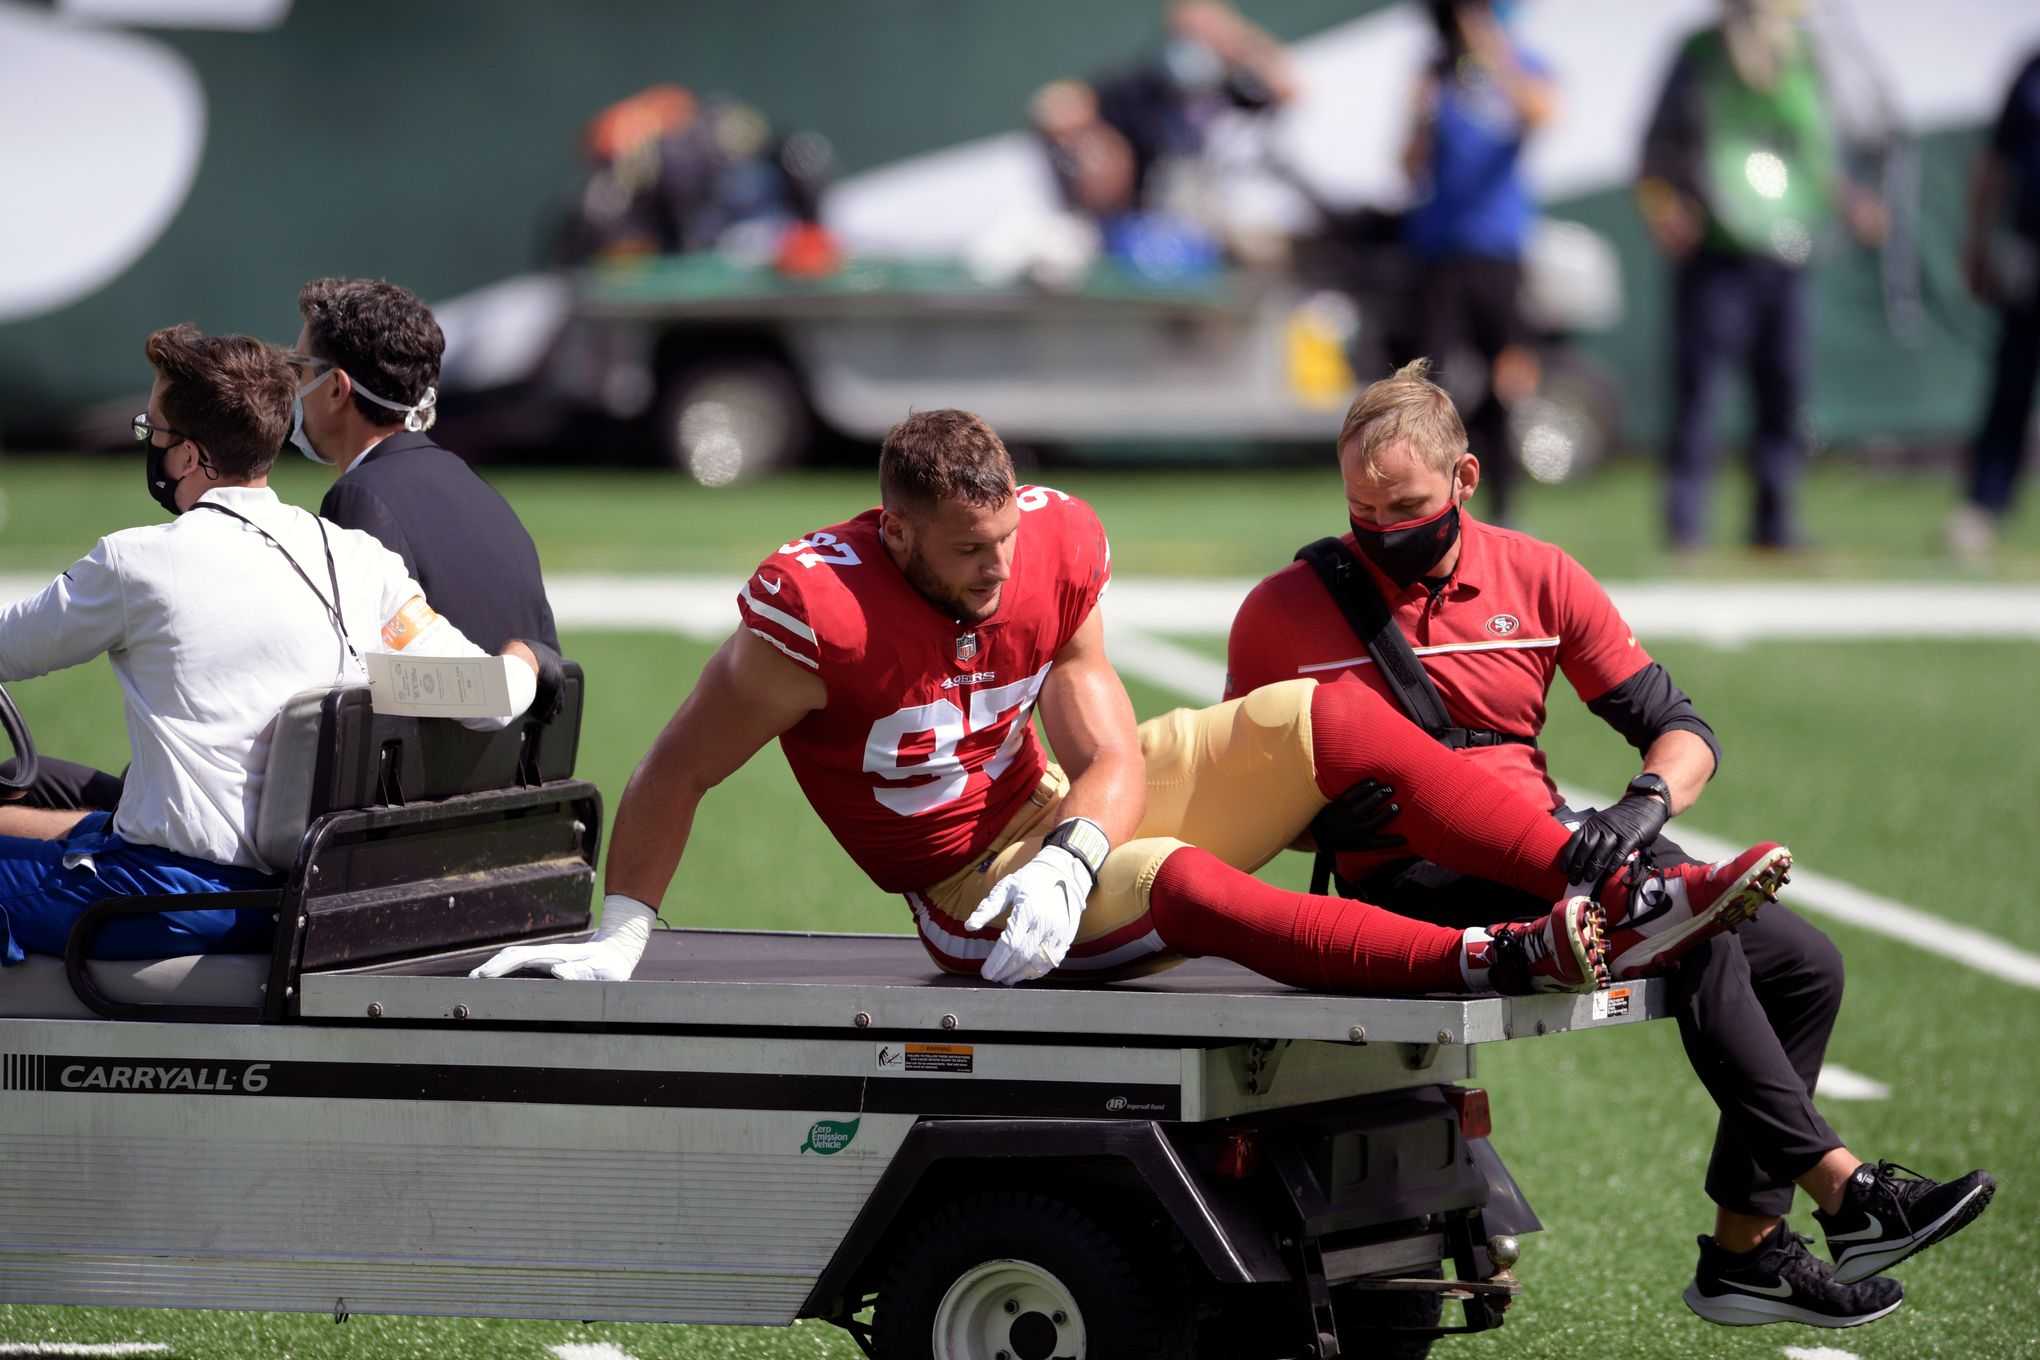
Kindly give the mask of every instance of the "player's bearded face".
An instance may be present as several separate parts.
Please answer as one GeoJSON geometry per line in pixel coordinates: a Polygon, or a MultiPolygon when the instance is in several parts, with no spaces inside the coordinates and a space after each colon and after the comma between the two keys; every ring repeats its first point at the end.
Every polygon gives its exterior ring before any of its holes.
{"type": "Polygon", "coordinates": [[[887,533],[887,542],[908,581],[934,605],[962,623],[976,624],[994,617],[1000,605],[1003,584],[1010,575],[1020,513],[1016,500],[1010,498],[996,507],[976,507],[960,501],[944,502],[925,516],[895,518],[898,534],[887,533]]]}

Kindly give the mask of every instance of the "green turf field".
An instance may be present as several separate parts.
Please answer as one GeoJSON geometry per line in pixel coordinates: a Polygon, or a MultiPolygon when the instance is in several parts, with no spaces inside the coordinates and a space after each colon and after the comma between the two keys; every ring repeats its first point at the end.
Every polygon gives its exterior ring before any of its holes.
{"type": "MultiPolygon", "coordinates": [[[[1896,1272],[1911,1290],[1905,1309],[1881,1324],[1839,1333],[1791,1326],[1722,1330],[1691,1317],[1678,1298],[1712,1214],[1699,1190],[1714,1120],[1669,1023],[1491,1047],[1480,1054],[1501,1150],[1548,1226],[1526,1242],[1520,1273],[1529,1290],[1500,1333],[1439,1344],[1438,1356],[1785,1357],[1788,1348],[1833,1348],[1819,1358],[2040,1356],[2040,1054],[2040,995],[1852,925],[1831,926],[1850,964],[1849,992],[1830,1058],[1893,1089],[1888,1101],[1823,1101],[1829,1118],[1857,1150],[1944,1177],[1980,1164],[2000,1177],[1998,1200],[1973,1228],[1896,1272]]],[[[1722,649],[1647,639],[1719,729],[1728,761],[1690,823],[1732,839],[1788,839],[1806,867],[1987,932],[2031,953],[2036,900],[2030,866],[2040,782],[2040,643],[1911,644],[1877,640],[1722,649]]],[[[0,1308],[0,1357],[92,1343],[160,1343],[187,1360],[410,1356],[549,1358],[549,1346],[607,1343],[634,1357],[855,1356],[855,1347],[831,1329],[749,1330],[371,1319],[0,1308]]],[[[529,472],[503,481],[543,542],[549,568],[741,572],[778,541],[864,504],[861,479],[801,478],[718,498],[671,481],[615,473],[583,482],[529,472]]],[[[783,763],[769,753],[710,798],[665,915],[692,924],[904,930],[904,908],[865,883],[808,812],[783,763]]],[[[1174,474],[1055,478],[1098,502],[1115,536],[1115,563],[1127,574],[1250,574],[1273,567],[1299,540],[1327,530],[1322,477],[1174,474]]],[[[707,644],[662,634],[570,633],[565,641],[596,684],[580,766],[611,797],[706,655],[707,644]]],[[[1751,565],[1729,552],[1699,569],[1908,578],[1933,568],[1927,548],[1947,498],[1937,482],[1862,482],[1818,475],[1815,529],[1832,547],[1811,561],[1751,565]]],[[[56,570],[94,534],[153,515],[127,467],[0,463],[9,516],[0,530],[0,571],[56,570]]],[[[1644,482],[1633,471],[1532,501],[1525,518],[1613,579],[1637,579],[1663,565],[1649,549],[1644,482]]],[[[98,665],[12,687],[46,751],[118,766],[126,746],[111,672],[98,665]]],[[[1560,775],[1586,788],[1615,789],[1635,770],[1633,754],[1559,690],[1546,743],[1560,775]]],[[[2028,519],[2004,573],[2040,576],[2040,547],[2028,519]]],[[[1142,682],[1129,686],[1143,715],[1186,700],[1142,682]]],[[[1291,855],[1267,872],[1299,885],[1307,866],[1291,855]]],[[[314,499],[322,483],[293,473],[292,499],[314,499]]],[[[1215,655],[1219,638],[1176,639],[1215,655]]]]}

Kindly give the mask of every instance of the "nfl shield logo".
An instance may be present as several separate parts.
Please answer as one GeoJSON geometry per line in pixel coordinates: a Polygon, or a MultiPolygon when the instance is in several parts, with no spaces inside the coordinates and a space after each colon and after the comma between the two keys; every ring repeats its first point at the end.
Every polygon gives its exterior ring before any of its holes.
{"type": "Polygon", "coordinates": [[[955,658],[958,663],[965,663],[974,659],[978,651],[978,639],[975,631],[957,636],[955,640],[955,658]]]}

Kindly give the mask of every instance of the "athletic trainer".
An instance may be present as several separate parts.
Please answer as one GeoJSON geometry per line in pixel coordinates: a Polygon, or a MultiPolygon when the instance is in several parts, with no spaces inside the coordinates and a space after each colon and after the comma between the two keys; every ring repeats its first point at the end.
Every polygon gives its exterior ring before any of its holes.
{"type": "MultiPolygon", "coordinates": [[[[1393,697],[1394,683],[1362,639],[1368,592],[1390,622],[1377,648],[1393,671],[1397,632],[1444,709],[1437,738],[1470,773],[1478,770],[1578,827],[1564,860],[1568,876],[1589,882],[1639,855],[1660,865],[1693,863],[1662,831],[1669,818],[1693,806],[1720,761],[1717,737],[1664,667],[1649,657],[1599,584],[1556,545],[1480,523],[1466,509],[1482,478],[1456,410],[1419,361],[1365,390],[1349,408],[1337,443],[1351,532],[1338,540],[1324,572],[1304,559],[1263,580],[1243,603],[1228,640],[1228,696],[1251,695],[1307,678],[1393,697]],[[1642,754],[1641,771],[1612,807],[1575,814],[1562,804],[1537,745],[1553,680],[1561,672],[1584,703],[1642,754]]],[[[1789,908],[1774,904],[1753,919],[1690,950],[1671,972],[1671,994],[1688,1057],[1722,1113],[1705,1185],[1718,1213],[1685,1299],[1700,1316],[1728,1324],[1786,1321],[1843,1327],[1885,1316],[1903,1301],[1897,1281],[1869,1277],[1956,1230],[1983,1210],[1995,1186],[1981,1171],[1944,1185],[1860,1162],[1826,1123],[1811,1098],[1842,995],[1842,959],[1828,937],[1789,908]],[[1818,1202],[1836,1265],[1818,1262],[1782,1221],[1798,1185],[1818,1202]]],[[[1436,863],[1421,847],[1384,845],[1400,827],[1398,819],[1371,828],[1372,847],[1338,856],[1343,890],[1403,914],[1449,924],[1527,914],[1541,902],[1436,863]]]]}

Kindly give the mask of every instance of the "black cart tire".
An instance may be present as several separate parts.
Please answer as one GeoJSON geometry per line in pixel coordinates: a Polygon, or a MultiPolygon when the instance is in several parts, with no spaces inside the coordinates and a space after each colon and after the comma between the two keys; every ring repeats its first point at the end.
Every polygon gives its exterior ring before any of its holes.
{"type": "Polygon", "coordinates": [[[910,1231],[895,1251],[882,1279],[874,1319],[874,1352],[882,1360],[1048,1360],[1172,1360],[1188,1354],[1180,1310],[1171,1309],[1154,1280],[1135,1265],[1125,1244],[1089,1213],[1045,1194],[1002,1190],[967,1196],[943,1204],[910,1231]]]}
{"type": "Polygon", "coordinates": [[[766,358],[697,364],[672,378],[660,403],[658,435],[662,456],[675,468],[705,485],[716,486],[758,477],[795,465],[805,457],[814,438],[813,420],[797,382],[782,364],[766,358]]]}
{"type": "MultiPolygon", "coordinates": [[[[1425,1360],[1432,1350],[1433,1337],[1399,1335],[1390,1328],[1438,1327],[1443,1313],[1443,1297],[1435,1293],[1365,1290],[1348,1287],[1333,1290],[1332,1301],[1343,1353],[1369,1360],[1425,1360]]],[[[1442,1279],[1442,1272],[1435,1267],[1428,1270],[1412,1271],[1412,1275],[1442,1279]]]]}

